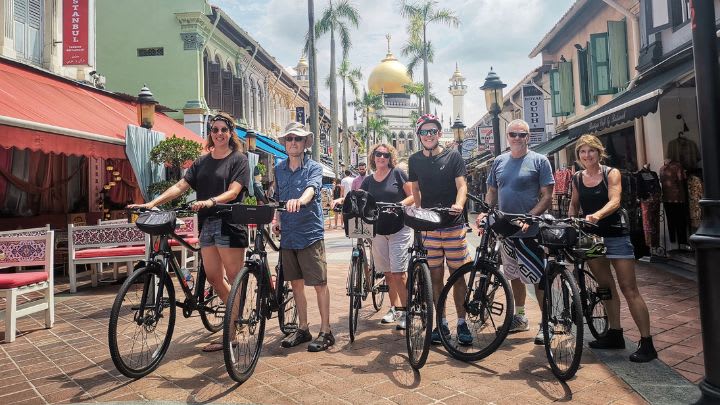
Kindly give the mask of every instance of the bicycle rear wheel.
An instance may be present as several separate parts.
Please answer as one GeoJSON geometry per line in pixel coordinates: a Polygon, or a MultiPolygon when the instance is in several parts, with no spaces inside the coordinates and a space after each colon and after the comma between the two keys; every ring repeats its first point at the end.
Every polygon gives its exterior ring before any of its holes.
{"type": "Polygon", "coordinates": [[[543,301],[544,309],[542,316],[545,351],[553,374],[561,381],[565,381],[573,377],[577,371],[581,360],[583,339],[583,325],[582,306],[578,287],[572,274],[563,266],[558,266],[551,270],[548,281],[549,289],[546,288],[543,301]]]}
{"type": "Polygon", "coordinates": [[[224,361],[229,375],[236,382],[243,383],[252,375],[260,356],[264,336],[265,320],[262,310],[264,289],[260,284],[258,269],[244,267],[233,282],[229,296],[227,308],[232,309],[226,311],[224,322],[223,347],[224,361]]]}
{"type": "Polygon", "coordinates": [[[412,368],[418,370],[424,366],[428,356],[431,339],[433,320],[433,295],[431,286],[430,273],[427,264],[423,262],[416,262],[413,266],[409,275],[408,284],[408,301],[406,311],[406,342],[409,360],[412,368]]]}
{"type": "Polygon", "coordinates": [[[196,287],[201,293],[198,300],[200,317],[203,324],[206,329],[211,332],[217,332],[223,329],[224,311],[224,306],[219,296],[215,293],[214,289],[207,280],[204,269],[198,271],[196,287]]]}
{"type": "Polygon", "coordinates": [[[285,281],[283,272],[281,266],[283,265],[279,262],[276,268],[276,295],[277,293],[276,299],[278,303],[278,320],[280,329],[286,336],[294,333],[298,326],[298,317],[297,310],[291,283],[289,281],[285,281]]]}
{"type": "Polygon", "coordinates": [[[511,323],[514,310],[513,296],[508,282],[502,274],[496,267],[486,266],[475,269],[472,263],[468,263],[451,274],[441,292],[438,300],[436,320],[438,326],[444,316],[448,321],[448,325],[451,331],[457,331],[459,325],[457,321],[460,316],[454,300],[455,289],[460,289],[459,293],[466,298],[462,305],[467,326],[470,333],[469,340],[467,335],[460,337],[459,333],[447,335],[440,333],[441,342],[445,348],[454,358],[464,361],[476,361],[484,358],[491,354],[500,346],[507,336],[511,323]]]}
{"type": "Polygon", "coordinates": [[[108,342],[112,360],[118,371],[130,378],[140,378],[152,372],[157,368],[168,349],[174,329],[176,313],[174,288],[169,276],[157,264],[135,270],[126,280],[121,287],[112,306],[108,330],[108,342]]]}
{"type": "Polygon", "coordinates": [[[348,317],[349,321],[349,334],[351,343],[354,341],[357,330],[359,311],[362,305],[362,278],[361,274],[362,270],[359,261],[355,260],[350,266],[348,278],[349,313],[348,317]]]}
{"type": "Polygon", "coordinates": [[[598,339],[606,335],[608,328],[608,318],[605,306],[605,302],[601,300],[598,294],[598,285],[596,280],[592,274],[584,269],[578,272],[584,279],[585,288],[583,300],[587,304],[585,308],[585,317],[589,329],[594,338],[598,339]]]}

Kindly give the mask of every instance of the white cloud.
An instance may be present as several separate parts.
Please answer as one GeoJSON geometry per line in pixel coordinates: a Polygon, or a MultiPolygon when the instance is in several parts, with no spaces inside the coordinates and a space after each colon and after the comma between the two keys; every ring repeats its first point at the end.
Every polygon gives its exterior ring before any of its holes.
{"type": "MultiPolygon", "coordinates": [[[[452,98],[447,89],[456,61],[467,80],[468,90],[465,100],[466,125],[472,124],[485,113],[483,94],[479,89],[491,65],[508,87],[512,87],[531,70],[541,64],[539,59],[532,60],[527,57],[530,51],[552,27],[572,4],[574,0],[505,0],[499,1],[479,0],[438,1],[438,7],[455,10],[462,22],[459,28],[431,25],[428,34],[436,49],[435,62],[428,67],[434,91],[444,104],[436,109],[448,121],[452,115],[452,98]]],[[[212,3],[218,5],[284,66],[295,66],[299,58],[308,26],[307,2],[295,0],[255,0],[239,2],[235,0],[216,0],[212,3]]],[[[353,46],[350,52],[351,65],[362,68],[366,82],[371,71],[386,54],[386,46],[385,33],[392,34],[391,49],[402,62],[408,62],[400,54],[400,48],[407,38],[406,23],[400,16],[398,0],[353,0],[362,17],[359,29],[351,31],[353,46]]],[[[316,42],[319,82],[319,94],[322,104],[329,105],[329,92],[324,86],[324,78],[328,75],[330,62],[329,35],[316,42]]],[[[315,17],[317,21],[328,3],[323,0],[315,0],[315,17]]],[[[415,75],[422,78],[421,69],[415,75]]]]}

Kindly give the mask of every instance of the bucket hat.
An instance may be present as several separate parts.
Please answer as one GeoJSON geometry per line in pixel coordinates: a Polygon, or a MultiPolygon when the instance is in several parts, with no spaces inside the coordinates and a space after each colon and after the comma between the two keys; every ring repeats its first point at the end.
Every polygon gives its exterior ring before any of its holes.
{"type": "Polygon", "coordinates": [[[313,144],[314,140],[313,133],[306,130],[303,124],[296,122],[290,122],[285,128],[281,137],[278,138],[278,141],[285,147],[285,137],[289,135],[299,136],[307,138],[305,148],[311,148],[313,144]]]}

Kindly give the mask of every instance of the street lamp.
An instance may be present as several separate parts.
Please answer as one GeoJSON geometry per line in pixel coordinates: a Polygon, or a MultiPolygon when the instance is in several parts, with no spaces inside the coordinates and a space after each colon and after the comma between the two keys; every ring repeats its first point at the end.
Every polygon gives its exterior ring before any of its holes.
{"type": "Polygon", "coordinates": [[[255,151],[256,147],[256,134],[254,130],[252,129],[247,129],[246,134],[246,138],[248,147],[248,151],[252,151],[251,152],[255,151]]]}
{"type": "Polygon", "coordinates": [[[137,101],[137,116],[139,125],[144,128],[151,129],[154,123],[155,109],[155,105],[158,104],[146,84],[141,89],[137,101]]]}
{"type": "Polygon", "coordinates": [[[455,120],[451,128],[452,128],[454,136],[455,141],[457,145],[458,152],[462,155],[462,146],[464,135],[464,131],[466,127],[462,121],[459,115],[458,115],[455,120]]]}
{"type": "Polygon", "coordinates": [[[485,92],[486,107],[493,117],[492,120],[494,147],[494,155],[499,156],[501,152],[500,142],[499,115],[502,110],[503,100],[503,90],[507,85],[503,83],[492,68],[485,79],[484,85],[479,88],[485,92]]]}

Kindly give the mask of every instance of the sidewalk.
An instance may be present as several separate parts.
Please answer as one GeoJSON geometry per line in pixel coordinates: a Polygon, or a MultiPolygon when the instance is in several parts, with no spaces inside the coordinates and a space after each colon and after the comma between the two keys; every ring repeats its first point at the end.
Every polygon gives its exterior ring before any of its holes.
{"type": "MultiPolygon", "coordinates": [[[[241,386],[232,383],[225,370],[221,352],[202,354],[201,349],[210,339],[219,339],[219,334],[212,336],[204,330],[197,316],[186,319],[178,313],[173,342],[160,368],[147,377],[134,381],[121,376],[114,368],[107,349],[107,325],[110,307],[119,285],[107,285],[97,288],[82,285],[78,294],[68,295],[66,279],[58,283],[55,328],[44,330],[40,317],[26,317],[19,321],[18,329],[24,333],[12,344],[0,344],[0,404],[32,404],[121,401],[139,402],[160,401],[230,403],[424,403],[539,404],[570,401],[580,404],[647,404],[645,399],[589,350],[584,350],[582,364],[577,376],[566,384],[558,382],[550,372],[542,347],[533,345],[534,330],[509,336],[497,352],[478,363],[463,363],[448,357],[441,346],[432,349],[426,365],[418,374],[408,366],[404,333],[378,323],[388,307],[377,313],[366,303],[360,315],[359,334],[354,343],[349,343],[347,328],[348,301],[344,291],[351,242],[338,229],[327,232],[326,241],[331,302],[331,324],[338,343],[326,353],[308,353],[303,346],[288,350],[278,347],[281,336],[274,317],[268,324],[262,357],[252,378],[241,386]]],[[[697,338],[699,331],[689,338],[691,326],[700,326],[691,313],[698,313],[695,283],[648,268],[639,267],[641,287],[653,312],[658,342],[665,342],[660,358],[686,373],[703,360],[690,350],[701,345],[687,340],[697,338]],[[677,306],[680,297],[689,302],[677,306]]],[[[319,323],[313,291],[308,290],[311,329],[316,335],[319,323]]],[[[528,316],[534,324],[540,318],[537,306],[528,305],[528,316]]],[[[644,366],[625,362],[637,375],[645,372],[644,366]]],[[[630,319],[622,321],[631,336],[630,319]]]]}

